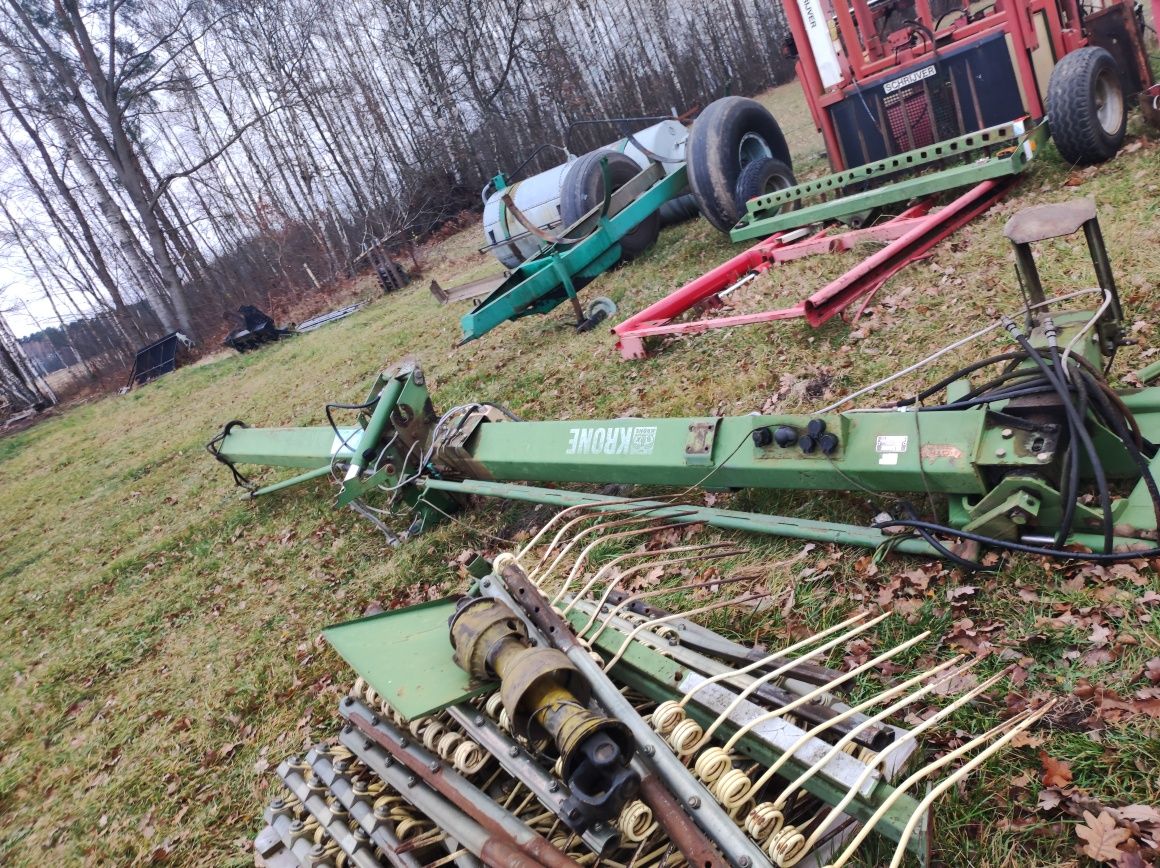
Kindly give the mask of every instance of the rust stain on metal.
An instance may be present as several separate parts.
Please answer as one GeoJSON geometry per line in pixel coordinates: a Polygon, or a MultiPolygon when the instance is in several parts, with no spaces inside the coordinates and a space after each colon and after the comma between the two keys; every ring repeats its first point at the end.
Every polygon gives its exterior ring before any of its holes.
{"type": "Polygon", "coordinates": [[[952,461],[956,461],[961,460],[964,456],[963,450],[951,444],[924,444],[920,451],[921,459],[925,461],[931,461],[939,459],[946,459],[952,461]]]}

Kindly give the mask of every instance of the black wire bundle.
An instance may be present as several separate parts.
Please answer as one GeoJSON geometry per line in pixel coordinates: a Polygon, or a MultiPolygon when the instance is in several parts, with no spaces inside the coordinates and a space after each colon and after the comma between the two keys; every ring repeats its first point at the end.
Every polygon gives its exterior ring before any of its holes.
{"type": "Polygon", "coordinates": [[[1090,421],[1097,421],[1121,442],[1149,492],[1160,529],[1160,490],[1153,476],[1148,459],[1156,454],[1158,448],[1142,438],[1136,419],[1103,379],[1103,374],[1082,357],[1062,357],[1057,347],[1055,327],[1050,318],[1043,318],[1044,332],[1048,340],[1048,360],[1036,349],[1011,320],[1005,320],[1005,326],[1021,349],[997,355],[963,368],[896,406],[912,406],[937,394],[971,374],[995,364],[1007,363],[1003,372],[953,402],[931,406],[920,406],[918,412],[958,410],[1034,395],[1052,394],[1058,397],[1063,410],[1066,435],[1059,488],[1064,511],[1052,546],[1038,546],[994,538],[922,520],[909,502],[899,502],[909,517],[876,523],[875,528],[908,528],[919,535],[945,558],[961,566],[978,569],[979,565],[956,555],[934,537],[934,533],[1014,552],[1107,563],[1160,556],[1160,548],[1115,552],[1111,493],[1105,469],[1088,427],[1090,421]],[[1064,547],[1073,529],[1080,490],[1080,463],[1086,456],[1102,513],[1103,552],[1072,552],[1064,547]]]}

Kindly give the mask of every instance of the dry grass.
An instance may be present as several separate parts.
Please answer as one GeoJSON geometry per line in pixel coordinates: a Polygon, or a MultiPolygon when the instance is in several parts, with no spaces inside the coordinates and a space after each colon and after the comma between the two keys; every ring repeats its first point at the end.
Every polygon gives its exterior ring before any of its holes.
{"type": "MultiPolygon", "coordinates": [[[[1000,229],[1007,216],[1025,205],[1095,195],[1129,316],[1143,345],[1123,352],[1117,371],[1134,371],[1151,352],[1160,248],[1160,147],[1133,128],[1133,152],[1064,186],[1070,172],[1051,151],[1011,199],[937,248],[931,260],[908,268],[887,286],[872,319],[856,331],[837,321],[816,332],[799,322],[719,332],[677,341],[644,363],[621,364],[606,333],[574,335],[563,311],[505,326],[478,343],[454,351],[462,307],[439,308],[426,290],[426,279],[474,278],[490,267],[471,228],[431,252],[431,275],[348,320],[245,357],[229,356],[181,371],[124,397],[108,397],[0,442],[0,849],[0,864],[127,864],[166,854],[182,864],[247,864],[246,845],[273,784],[268,769],[289,752],[334,732],[334,702],[349,673],[318,638],[321,626],[356,616],[373,600],[389,602],[415,584],[458,583],[447,563],[466,547],[505,527],[514,510],[493,504],[393,551],[352,514],[332,511],[321,485],[256,504],[242,501],[201,445],[225,422],[236,417],[266,425],[321,424],[324,401],[360,399],[378,368],[409,352],[422,358],[437,406],[491,398],[532,419],[750,412],[780,393],[779,408],[807,410],[821,400],[792,382],[826,381],[825,396],[839,394],[917,359],[1019,299],[1000,229]]],[[[1074,845],[1044,824],[1000,830],[993,822],[1008,810],[995,801],[1011,773],[1038,770],[1034,751],[1022,750],[993,766],[944,806],[937,817],[939,856],[948,865],[1063,864],[1074,858],[1074,845]]],[[[1070,595],[1034,564],[1021,563],[970,605],[970,617],[997,623],[1014,647],[1034,660],[1029,688],[1067,692],[1079,676],[1124,680],[1157,635],[1157,624],[1123,623],[1142,649],[1123,658],[1121,673],[1058,666],[1059,646],[1035,644],[1034,618],[1070,595]],[[1028,607],[1012,591],[1022,581],[1040,586],[1044,603],[1028,607]]],[[[1075,764],[1078,782],[1108,802],[1160,800],[1154,761],[1160,750],[1154,727],[1128,722],[1108,734],[1100,746],[1077,734],[1057,733],[1044,749],[1075,764]]],[[[639,309],[737,251],[702,221],[665,232],[654,250],[590,288],[615,299],[625,314],[639,309]]],[[[799,625],[827,623],[853,606],[854,557],[845,557],[823,581],[800,584],[794,618],[799,625]]],[[[736,506],[865,521],[870,513],[858,498],[757,494],[737,495],[736,506]]],[[[837,264],[821,260],[784,268],[740,304],[801,296],[837,264]]],[[[1061,242],[1044,251],[1044,279],[1055,290],[1089,283],[1082,250],[1061,242]]],[[[783,118],[806,117],[793,85],[767,96],[783,118]]],[[[817,137],[786,122],[804,165],[817,156],[817,137]]],[[[950,624],[932,603],[916,617],[940,636],[950,624]]],[[[756,556],[778,561],[795,547],[752,540],[756,556]]],[[[985,708],[962,725],[982,725],[996,713],[985,708]]],[[[881,397],[905,393],[912,381],[899,383],[881,397]]],[[[748,627],[768,633],[774,622],[748,627]]]]}

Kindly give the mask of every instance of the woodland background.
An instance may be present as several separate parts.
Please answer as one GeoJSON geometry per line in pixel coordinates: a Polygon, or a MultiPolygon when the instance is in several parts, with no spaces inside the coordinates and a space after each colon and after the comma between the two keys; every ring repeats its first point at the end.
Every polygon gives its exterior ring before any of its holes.
{"type": "MultiPolygon", "coordinates": [[[[379,241],[407,269],[412,246],[464,210],[481,208],[480,191],[498,169],[512,170],[541,144],[550,144],[526,170],[534,173],[562,160],[560,144],[579,152],[620,137],[612,125],[568,128],[576,120],[689,112],[726,93],[751,94],[793,75],[782,51],[786,29],[780,4],[766,0],[248,0],[0,0],[0,302],[30,355],[46,370],[68,366],[90,377],[127,367],[135,348],[175,329],[208,346],[232,327],[225,316],[244,302],[263,307],[354,275],[367,248],[379,241]]],[[[26,398],[10,375],[0,386],[12,404],[26,398]]],[[[5,325],[0,330],[0,354],[14,336],[5,325]]]]}

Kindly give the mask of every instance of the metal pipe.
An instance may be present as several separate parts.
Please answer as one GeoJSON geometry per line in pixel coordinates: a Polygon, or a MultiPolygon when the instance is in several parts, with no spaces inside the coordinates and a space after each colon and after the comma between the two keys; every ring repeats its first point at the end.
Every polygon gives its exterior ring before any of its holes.
{"type": "MultiPolygon", "coordinates": [[[[517,566],[510,564],[500,571],[510,602],[518,607],[525,617],[551,645],[564,652],[586,679],[594,696],[608,713],[628,726],[638,746],[642,761],[655,772],[693,820],[720,849],[731,864],[745,868],[771,865],[761,848],[748,838],[702,784],[698,782],[662,739],[642,718],[576,638],[570,627],[517,566]]],[[[480,584],[495,588],[496,581],[488,579],[480,584]]]]}
{"type": "Polygon", "coordinates": [[[579,864],[561,852],[517,817],[501,807],[456,771],[445,764],[436,756],[410,740],[407,734],[385,721],[353,697],[347,696],[340,705],[340,714],[368,737],[385,749],[397,760],[458,808],[468,813],[493,835],[500,836],[531,858],[549,868],[579,868],[579,864]]]}
{"type": "Polygon", "coordinates": [[[395,761],[393,757],[360,732],[349,726],[339,736],[339,742],[349,749],[377,775],[435,824],[452,836],[490,868],[545,868],[541,864],[485,829],[471,817],[438,794],[420,783],[420,779],[395,761]]]}
{"type": "Polygon", "coordinates": [[[282,490],[329,475],[331,471],[331,466],[327,465],[264,487],[251,492],[250,497],[255,498],[282,490]]]}
{"type": "Polygon", "coordinates": [[[394,868],[421,868],[421,863],[411,852],[399,852],[400,843],[391,824],[376,817],[372,805],[356,796],[350,780],[338,773],[330,757],[316,751],[311,751],[307,758],[315,774],[329,789],[371,839],[394,868]]]}
{"type": "Polygon", "coordinates": [[[452,492],[567,507],[586,505],[596,511],[615,511],[628,502],[651,511],[651,515],[691,524],[702,523],[716,527],[780,537],[853,545],[873,549],[888,545],[895,551],[929,557],[937,556],[936,551],[921,539],[900,539],[871,528],[843,524],[687,505],[673,506],[657,501],[643,501],[526,485],[475,480],[445,480],[429,478],[421,482],[425,490],[452,492]]]}
{"type": "Polygon", "coordinates": [[[284,784],[299,800],[303,806],[350,859],[357,868],[379,868],[380,863],[362,841],[358,841],[345,823],[335,817],[334,813],[321,797],[311,789],[301,772],[290,761],[281,763],[277,771],[284,784]]]}
{"type": "Polygon", "coordinates": [[[359,448],[351,459],[344,483],[357,479],[372,458],[377,454],[379,441],[395,408],[404,387],[404,380],[399,377],[393,377],[383,387],[359,442],[359,448]]]}

